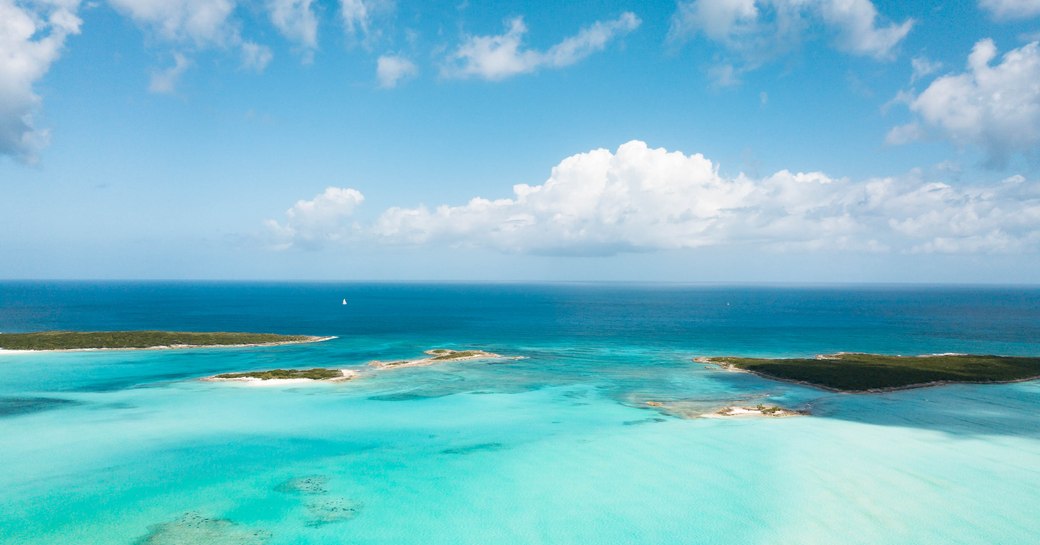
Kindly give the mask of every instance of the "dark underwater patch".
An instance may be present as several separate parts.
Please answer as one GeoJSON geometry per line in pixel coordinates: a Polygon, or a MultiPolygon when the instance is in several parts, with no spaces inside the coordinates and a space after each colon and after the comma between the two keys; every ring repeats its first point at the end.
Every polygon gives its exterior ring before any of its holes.
{"type": "Polygon", "coordinates": [[[270,538],[272,534],[263,530],[245,528],[231,520],[205,517],[196,512],[188,512],[176,520],[149,526],[149,533],[137,541],[137,545],[264,545],[270,538]]]}
{"type": "Polygon", "coordinates": [[[327,486],[329,480],[328,476],[318,475],[309,476],[293,478],[285,481],[276,486],[275,491],[283,493],[301,495],[320,495],[328,493],[327,486]]]}
{"type": "Polygon", "coordinates": [[[654,417],[656,418],[648,418],[635,420],[631,420],[622,422],[622,424],[626,426],[646,424],[653,423],[665,422],[667,420],[663,418],[654,417]]]}
{"type": "Polygon", "coordinates": [[[501,450],[505,448],[504,444],[497,442],[489,442],[444,449],[439,453],[453,455],[461,455],[484,451],[492,451],[501,450]]]}
{"type": "Polygon", "coordinates": [[[130,389],[149,388],[160,386],[172,381],[184,380],[196,376],[190,373],[180,372],[133,377],[118,378],[112,380],[95,382],[74,386],[66,389],[67,391],[97,393],[111,392],[130,389]]]}
{"type": "Polygon", "coordinates": [[[0,397],[0,417],[17,416],[78,405],[83,404],[77,401],[59,398],[37,397],[0,397]]]}
{"type": "Polygon", "coordinates": [[[309,519],[306,524],[310,527],[318,527],[330,524],[349,521],[357,517],[363,506],[362,502],[339,497],[314,499],[306,504],[309,519]]]}
{"type": "Polygon", "coordinates": [[[431,399],[452,395],[450,393],[395,393],[391,394],[387,394],[371,396],[367,398],[368,400],[379,401],[409,401],[431,399]]]}

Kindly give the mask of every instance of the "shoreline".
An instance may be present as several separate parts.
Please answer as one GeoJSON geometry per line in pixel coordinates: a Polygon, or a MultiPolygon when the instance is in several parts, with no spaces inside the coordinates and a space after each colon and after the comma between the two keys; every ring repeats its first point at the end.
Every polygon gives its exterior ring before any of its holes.
{"type": "Polygon", "coordinates": [[[338,383],[347,382],[355,379],[360,375],[359,371],[352,369],[339,369],[341,376],[328,379],[295,378],[264,379],[256,377],[246,377],[224,378],[217,376],[211,376],[198,379],[204,382],[235,383],[247,386],[259,387],[289,385],[293,384],[304,385],[326,383],[338,383]]]}
{"type": "Polygon", "coordinates": [[[523,358],[519,356],[511,357],[479,350],[469,350],[461,351],[446,349],[431,349],[424,352],[428,357],[410,360],[380,361],[370,361],[360,369],[346,368],[280,369],[227,373],[198,378],[203,382],[230,382],[258,386],[347,382],[366,376],[370,376],[389,369],[401,367],[414,367],[461,361],[500,359],[516,360],[523,358]],[[331,377],[321,376],[321,372],[333,372],[337,372],[341,375],[331,377]],[[305,376],[308,372],[313,376],[305,376]],[[262,375],[268,375],[265,379],[262,375]]]}
{"type": "Polygon", "coordinates": [[[735,405],[728,406],[716,411],[700,415],[700,418],[720,419],[737,418],[787,418],[799,416],[811,416],[810,412],[802,410],[789,409],[777,406],[763,406],[751,407],[735,405]]]}
{"type": "Polygon", "coordinates": [[[124,347],[110,348],[106,347],[90,348],[46,349],[0,349],[0,356],[5,355],[76,352],[126,351],[180,350],[208,348],[236,348],[263,347],[315,343],[328,341],[338,338],[337,336],[307,336],[307,338],[295,340],[277,341],[266,343],[211,344],[207,345],[161,345],[146,347],[124,347]]]}
{"type": "Polygon", "coordinates": [[[500,354],[478,350],[471,354],[459,356],[453,354],[470,351],[459,351],[443,349],[432,349],[424,351],[429,357],[407,360],[386,361],[376,360],[370,361],[365,365],[381,370],[411,367],[419,367],[447,363],[480,360],[495,360],[508,359],[515,360],[522,358],[519,356],[504,356],[500,354]]]}
{"type": "MultiPolygon", "coordinates": [[[[976,385],[987,385],[1012,384],[1040,380],[1040,374],[1033,376],[1004,380],[982,381],[956,380],[942,380],[898,386],[875,388],[860,390],[849,390],[834,388],[801,380],[778,377],[752,370],[742,368],[726,362],[716,361],[708,357],[697,357],[692,360],[697,363],[714,365],[723,370],[731,372],[746,373],[768,380],[803,386],[832,393],[843,394],[880,394],[959,384],[976,385]]],[[[948,354],[929,354],[914,357],[938,357],[948,354]]],[[[817,355],[816,359],[837,359],[828,357],[834,355],[817,355]]],[[[853,354],[851,353],[841,352],[837,354],[853,354]]]]}
{"type": "Polygon", "coordinates": [[[800,416],[811,416],[812,412],[807,406],[800,408],[790,408],[777,405],[761,403],[754,405],[747,405],[738,400],[729,401],[733,404],[711,406],[704,403],[693,402],[688,400],[659,401],[654,400],[643,401],[641,406],[651,408],[665,415],[685,420],[706,419],[786,418],[800,416]]]}

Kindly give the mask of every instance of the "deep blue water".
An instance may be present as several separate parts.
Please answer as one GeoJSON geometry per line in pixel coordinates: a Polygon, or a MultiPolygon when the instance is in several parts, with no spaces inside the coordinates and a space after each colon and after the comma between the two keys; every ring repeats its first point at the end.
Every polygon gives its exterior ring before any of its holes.
{"type": "Polygon", "coordinates": [[[129,283],[50,283],[0,282],[0,331],[142,329],[255,331],[401,340],[534,346],[576,342],[606,346],[639,344],[709,353],[808,355],[836,350],[898,353],[963,352],[1025,355],[1036,353],[1040,335],[1040,287],[940,287],[884,286],[788,287],[604,284],[483,285],[443,284],[129,283]]]}

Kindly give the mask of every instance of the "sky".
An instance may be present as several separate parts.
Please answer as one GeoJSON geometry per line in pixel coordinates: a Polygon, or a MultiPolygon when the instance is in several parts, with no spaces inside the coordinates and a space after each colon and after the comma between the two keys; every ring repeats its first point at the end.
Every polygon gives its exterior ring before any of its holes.
{"type": "Polygon", "coordinates": [[[472,1],[338,0],[0,0],[0,279],[153,279],[278,280],[1040,283],[1040,0],[891,1],[887,0],[472,1]]]}

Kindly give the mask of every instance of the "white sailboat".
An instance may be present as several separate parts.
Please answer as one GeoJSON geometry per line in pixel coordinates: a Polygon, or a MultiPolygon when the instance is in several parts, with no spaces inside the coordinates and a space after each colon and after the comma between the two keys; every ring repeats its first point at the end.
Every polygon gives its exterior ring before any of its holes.
{"type": "Polygon", "coordinates": [[[344,298],[342,301],[342,305],[347,305],[347,300],[344,298]]]}

